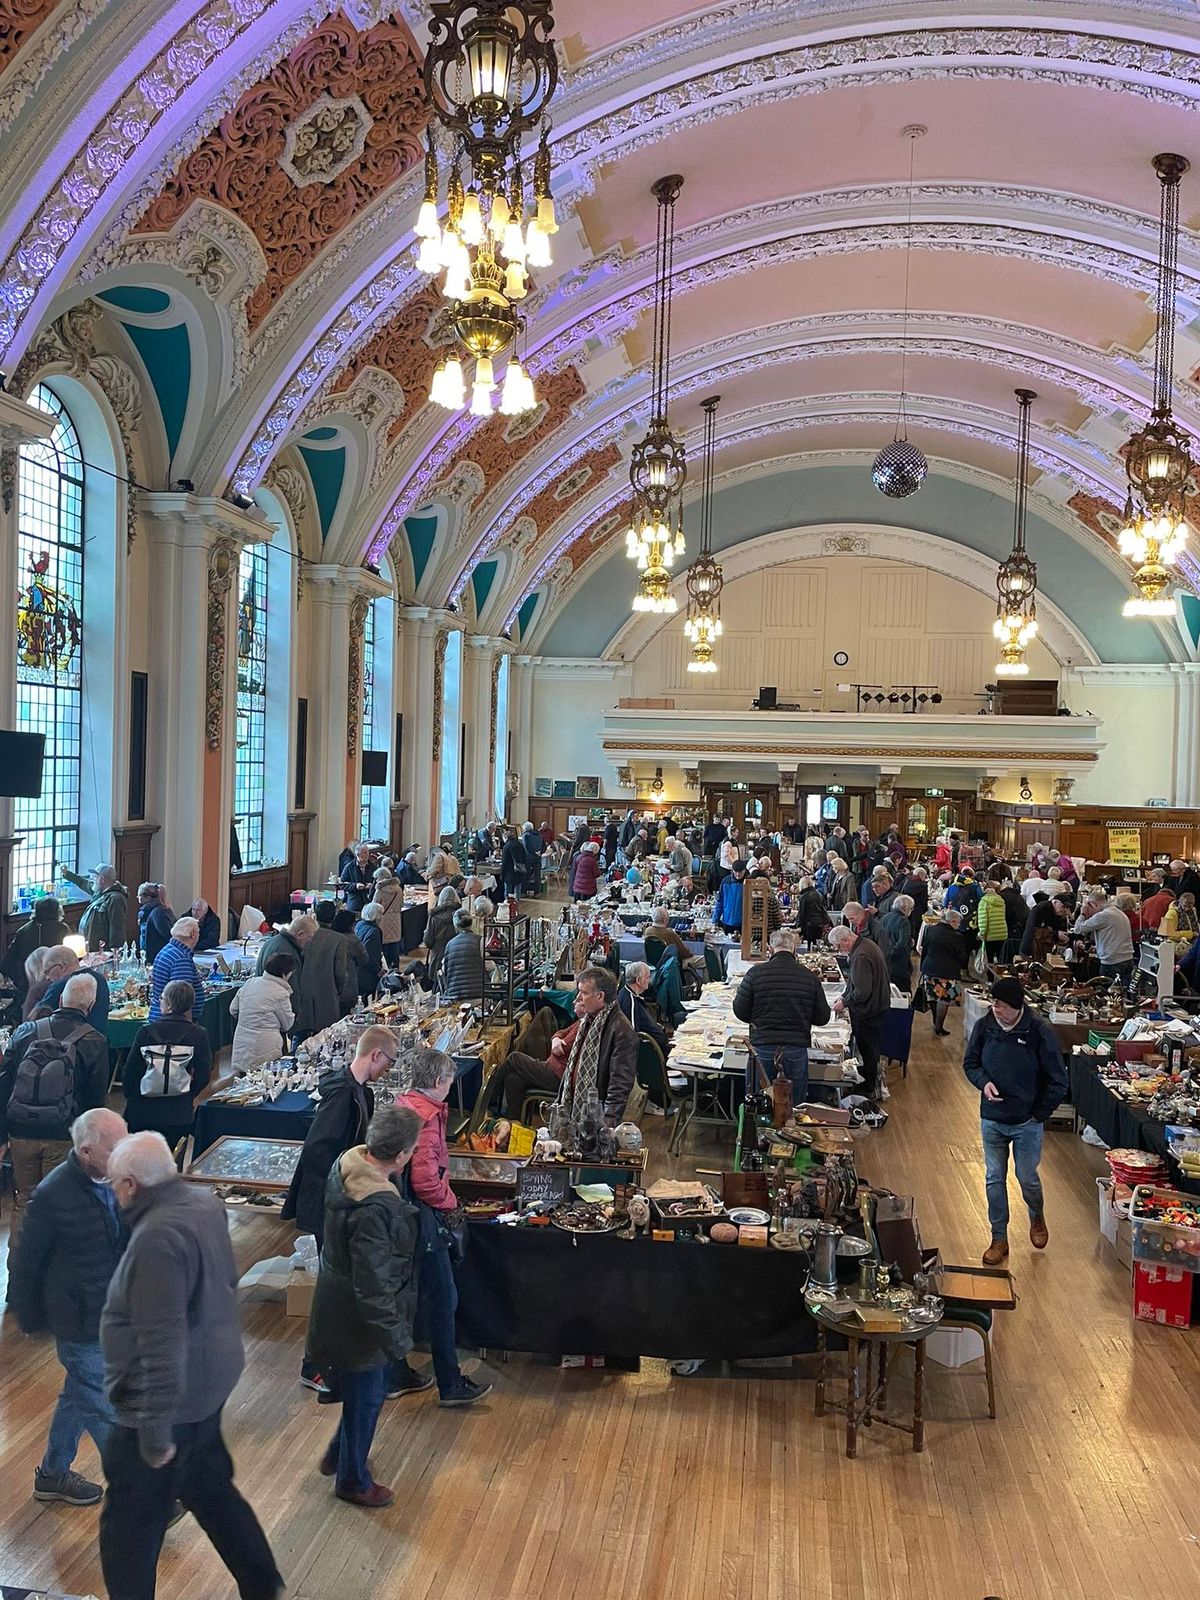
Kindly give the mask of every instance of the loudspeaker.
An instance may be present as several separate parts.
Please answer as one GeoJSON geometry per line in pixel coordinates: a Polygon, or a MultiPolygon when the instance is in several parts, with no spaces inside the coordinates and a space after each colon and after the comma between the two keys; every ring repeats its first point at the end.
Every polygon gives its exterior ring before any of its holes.
{"type": "Polygon", "coordinates": [[[403,740],[403,713],[397,712],[395,718],[394,756],[393,771],[393,800],[398,803],[401,799],[401,764],[403,740]]]}
{"type": "Polygon", "coordinates": [[[0,797],[40,798],[42,791],[45,735],[40,733],[22,733],[11,731],[0,731],[0,797]]]}
{"type": "Polygon", "coordinates": [[[776,709],[777,703],[777,686],[765,686],[759,688],[758,697],[755,703],[759,710],[776,709]]]}
{"type": "Polygon", "coordinates": [[[296,755],[293,810],[300,811],[305,808],[306,788],[308,699],[298,698],[297,705],[296,732],[296,755]]]}
{"type": "Polygon", "coordinates": [[[361,782],[364,787],[386,787],[388,758],[386,751],[371,751],[363,750],[362,758],[361,782]]]}

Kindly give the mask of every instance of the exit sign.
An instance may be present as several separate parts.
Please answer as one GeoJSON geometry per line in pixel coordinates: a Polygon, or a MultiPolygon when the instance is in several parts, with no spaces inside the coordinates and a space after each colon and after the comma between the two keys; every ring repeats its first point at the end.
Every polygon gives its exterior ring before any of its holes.
{"type": "Polygon", "coordinates": [[[845,793],[845,786],[837,785],[829,785],[826,789],[827,795],[840,795],[845,793]]]}
{"type": "Polygon", "coordinates": [[[940,788],[926,788],[924,792],[925,797],[930,798],[944,798],[944,790],[940,788]]]}

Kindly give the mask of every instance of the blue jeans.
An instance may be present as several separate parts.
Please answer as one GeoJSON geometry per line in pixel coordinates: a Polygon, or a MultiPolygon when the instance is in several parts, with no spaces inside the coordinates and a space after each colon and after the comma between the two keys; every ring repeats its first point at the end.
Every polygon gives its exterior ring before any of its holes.
{"type": "Polygon", "coordinates": [[[1007,1184],[1009,1149],[1011,1145],[1018,1182],[1031,1219],[1043,1213],[1043,1193],[1038,1170],[1042,1148],[1043,1124],[1032,1120],[1012,1126],[982,1117],[981,1126],[985,1165],[985,1179],[989,1219],[993,1239],[1006,1239],[1009,1219],[1007,1184]]]}
{"type": "MultiPolygon", "coordinates": [[[[779,1046],[752,1041],[753,1047],[761,1062],[769,1083],[775,1077],[775,1057],[780,1056],[784,1074],[792,1083],[792,1102],[794,1106],[806,1102],[808,1095],[808,1047],[793,1045],[779,1046]]],[[[747,1065],[747,1094],[756,1092],[757,1073],[752,1059],[747,1065]]]]}
{"type": "MultiPolygon", "coordinates": [[[[439,1395],[443,1399],[455,1389],[462,1377],[457,1358],[456,1329],[457,1290],[449,1248],[438,1246],[432,1249],[422,1248],[418,1256],[418,1316],[422,1330],[430,1346],[439,1395]]],[[[406,1361],[392,1368],[398,1375],[409,1369],[406,1361]]]]}
{"type": "Polygon", "coordinates": [[[83,1431],[88,1431],[101,1453],[116,1417],[104,1391],[104,1361],[99,1343],[76,1342],[57,1339],[56,1354],[66,1376],[52,1419],[45,1454],[39,1471],[48,1477],[59,1478],[72,1467],[83,1431]]]}
{"type": "Polygon", "coordinates": [[[341,1419],[329,1448],[337,1457],[335,1482],[338,1489],[349,1492],[363,1492],[371,1488],[373,1482],[368,1465],[368,1457],[386,1392],[388,1368],[382,1365],[365,1371],[339,1371],[336,1375],[342,1402],[341,1419]]]}
{"type": "Polygon", "coordinates": [[[1131,978],[1134,967],[1134,962],[1132,958],[1125,962],[1113,964],[1100,963],[1100,971],[1103,976],[1111,978],[1117,978],[1122,984],[1127,984],[1131,978]]]}

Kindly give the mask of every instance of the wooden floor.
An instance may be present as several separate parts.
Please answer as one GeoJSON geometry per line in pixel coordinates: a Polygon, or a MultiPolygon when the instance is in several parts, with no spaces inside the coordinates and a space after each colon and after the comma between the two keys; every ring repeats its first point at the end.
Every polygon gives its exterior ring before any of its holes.
{"type": "MultiPolygon", "coordinates": [[[[477,1412],[442,1412],[427,1398],[388,1404],[376,1443],[375,1473],[398,1490],[395,1507],[373,1515],[336,1502],[314,1467],[333,1417],[296,1384],[303,1328],[272,1304],[247,1308],[248,1369],[225,1414],[240,1477],[298,1600],[502,1600],[727,1600],[983,1600],[1176,1600],[1200,1585],[1200,1335],[1133,1323],[1127,1282],[1098,1238],[1095,1181],[1101,1158],[1067,1132],[1047,1135],[1044,1168],[1051,1247],[1037,1256],[1016,1229],[1012,1259],[1022,1303],[997,1325],[999,1420],[988,1421],[980,1369],[928,1368],[926,1454],[913,1457],[903,1436],[877,1429],[850,1463],[836,1418],[813,1419],[811,1380],[673,1379],[662,1362],[645,1362],[639,1375],[568,1372],[516,1358],[498,1369],[495,1395],[477,1412]]],[[[948,1040],[934,1040],[923,1017],[907,1082],[894,1081],[890,1125],[867,1142],[860,1165],[871,1178],[917,1196],[923,1234],[953,1260],[974,1260],[987,1241],[975,1096],[961,1076],[959,1018],[948,1040]]],[[[37,1505],[29,1493],[60,1375],[48,1344],[25,1339],[7,1316],[0,1325],[0,1581],[102,1595],[94,1511],[37,1505]]],[[[167,1537],[158,1591],[163,1600],[229,1600],[234,1588],[189,1518],[167,1537]]],[[[246,1262],[279,1251],[288,1231],[271,1217],[239,1216],[234,1239],[246,1262]]],[[[715,1146],[704,1133],[686,1156],[712,1166],[715,1146]]],[[[90,1444],[77,1465],[95,1471],[90,1444]]],[[[664,1124],[650,1123],[657,1150],[664,1124]]]]}

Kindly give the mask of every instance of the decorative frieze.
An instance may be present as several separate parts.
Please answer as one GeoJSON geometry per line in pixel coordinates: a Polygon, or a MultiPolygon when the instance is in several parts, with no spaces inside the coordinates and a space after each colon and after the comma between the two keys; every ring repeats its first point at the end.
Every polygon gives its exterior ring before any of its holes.
{"type": "Polygon", "coordinates": [[[209,750],[219,750],[222,744],[226,689],[228,599],[238,564],[237,546],[228,538],[217,538],[209,551],[208,572],[206,678],[206,737],[209,750]]]}

